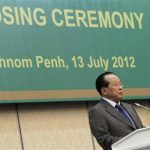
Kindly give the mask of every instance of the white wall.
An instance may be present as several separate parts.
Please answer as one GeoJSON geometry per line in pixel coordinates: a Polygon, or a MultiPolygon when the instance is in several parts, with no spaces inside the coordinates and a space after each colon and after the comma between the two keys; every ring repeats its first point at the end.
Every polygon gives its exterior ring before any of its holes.
{"type": "MultiPolygon", "coordinates": [[[[93,138],[90,131],[88,119],[88,112],[89,108],[96,104],[98,102],[62,102],[60,103],[36,103],[14,104],[1,104],[0,107],[0,149],[5,150],[100,150],[100,148],[96,141],[93,138]]],[[[146,126],[150,126],[150,111],[139,108],[136,109],[141,118],[143,122],[146,126]]],[[[150,107],[150,101],[137,101],[145,106],[150,107]]],[[[133,104],[133,101],[128,102],[133,104]]]]}

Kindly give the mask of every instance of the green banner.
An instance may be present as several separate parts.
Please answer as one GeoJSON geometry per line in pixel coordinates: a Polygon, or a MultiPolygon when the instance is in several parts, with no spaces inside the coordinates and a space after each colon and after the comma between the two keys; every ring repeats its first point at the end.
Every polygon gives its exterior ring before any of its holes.
{"type": "Polygon", "coordinates": [[[45,101],[63,101],[98,100],[99,96],[95,89],[95,80],[98,75],[105,71],[112,71],[118,75],[123,81],[125,89],[125,99],[146,98],[150,98],[150,82],[149,77],[150,73],[149,68],[150,63],[149,58],[149,53],[150,43],[149,39],[150,31],[150,16],[149,11],[150,1],[146,0],[93,0],[31,0],[24,1],[20,0],[0,0],[0,39],[1,43],[0,50],[0,77],[1,81],[0,88],[0,102],[14,102],[45,101]]]}

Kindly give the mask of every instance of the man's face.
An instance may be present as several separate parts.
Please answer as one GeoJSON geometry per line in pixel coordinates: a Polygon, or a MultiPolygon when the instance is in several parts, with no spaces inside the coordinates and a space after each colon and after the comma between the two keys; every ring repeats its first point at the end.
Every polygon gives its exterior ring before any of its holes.
{"type": "Polygon", "coordinates": [[[123,95],[123,86],[120,80],[117,76],[113,74],[108,74],[110,75],[106,75],[105,78],[109,83],[109,86],[104,88],[103,89],[103,96],[104,96],[109,99],[116,102],[122,99],[123,95]]]}

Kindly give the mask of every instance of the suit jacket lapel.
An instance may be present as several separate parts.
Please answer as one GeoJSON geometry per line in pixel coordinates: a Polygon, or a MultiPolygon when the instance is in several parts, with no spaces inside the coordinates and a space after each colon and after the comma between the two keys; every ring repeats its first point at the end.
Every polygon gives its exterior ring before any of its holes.
{"type": "Polygon", "coordinates": [[[130,126],[134,128],[131,123],[118,112],[116,108],[115,108],[110,104],[106,101],[105,100],[101,100],[101,103],[105,108],[107,112],[119,120],[130,126]]]}
{"type": "Polygon", "coordinates": [[[132,118],[134,121],[136,125],[136,126],[140,128],[138,121],[138,119],[136,119],[137,117],[135,113],[131,108],[132,107],[127,107],[129,106],[124,103],[122,103],[123,107],[127,110],[129,114],[132,118]]]}

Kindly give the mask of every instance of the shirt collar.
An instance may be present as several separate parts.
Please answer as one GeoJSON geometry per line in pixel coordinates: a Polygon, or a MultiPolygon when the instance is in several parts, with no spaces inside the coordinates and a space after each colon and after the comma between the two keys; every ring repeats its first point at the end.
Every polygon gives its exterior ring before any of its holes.
{"type": "MultiPolygon", "coordinates": [[[[116,104],[117,103],[113,101],[104,97],[101,98],[104,99],[106,101],[114,107],[115,107],[116,104]]],[[[118,103],[120,106],[120,101],[118,103]]]]}

